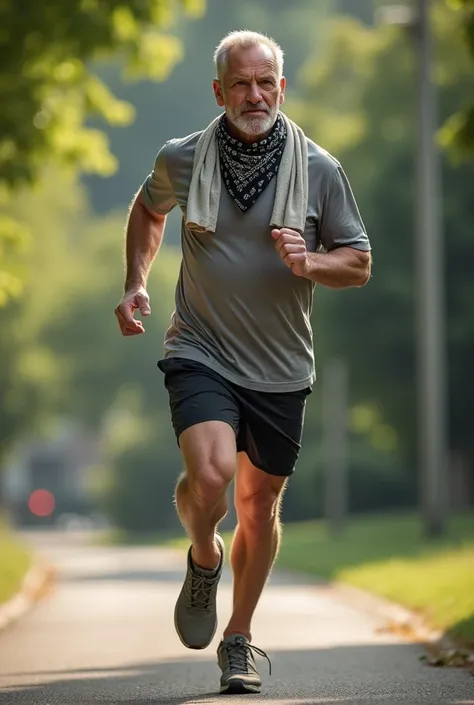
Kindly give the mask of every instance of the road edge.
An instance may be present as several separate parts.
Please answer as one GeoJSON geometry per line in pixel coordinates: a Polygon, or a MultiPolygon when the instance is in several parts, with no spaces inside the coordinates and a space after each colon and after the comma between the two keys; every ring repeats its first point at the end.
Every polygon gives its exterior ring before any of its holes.
{"type": "Polygon", "coordinates": [[[424,616],[412,609],[369,591],[344,582],[334,581],[301,571],[290,570],[282,567],[276,567],[276,571],[287,576],[298,576],[304,580],[305,584],[312,584],[320,590],[329,590],[336,598],[361,612],[376,618],[381,623],[377,633],[385,633],[398,634],[407,641],[420,644],[432,654],[438,654],[445,651],[454,651],[466,649],[455,638],[447,634],[442,630],[432,626],[424,616]]]}
{"type": "Polygon", "coordinates": [[[34,558],[32,564],[28,569],[22,580],[19,590],[8,600],[4,603],[0,605],[0,631],[5,629],[28,613],[31,609],[47,595],[51,589],[54,582],[55,575],[55,571],[53,567],[43,559],[34,558]]]}
{"type": "Polygon", "coordinates": [[[454,648],[454,641],[441,630],[431,626],[425,618],[414,610],[371,592],[348,584],[336,582],[329,583],[341,597],[347,600],[361,611],[374,615],[384,623],[380,628],[379,632],[399,633],[407,638],[407,640],[420,641],[427,643],[443,643],[446,648],[454,648]]]}
{"type": "Polygon", "coordinates": [[[420,655],[420,660],[426,661],[429,665],[438,667],[442,666],[466,668],[470,674],[474,676],[474,648],[464,645],[462,641],[440,629],[433,627],[423,615],[414,610],[360,588],[336,581],[327,585],[333,587],[337,594],[361,611],[367,612],[377,617],[383,623],[377,633],[398,634],[407,641],[420,645],[428,653],[420,655]]]}

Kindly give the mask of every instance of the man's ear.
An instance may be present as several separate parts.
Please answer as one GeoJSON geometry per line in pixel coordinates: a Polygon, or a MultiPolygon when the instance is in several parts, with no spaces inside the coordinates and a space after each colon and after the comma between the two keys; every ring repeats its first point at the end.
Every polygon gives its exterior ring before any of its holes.
{"type": "Polygon", "coordinates": [[[285,95],[286,83],[286,79],[287,78],[283,77],[280,80],[280,104],[284,103],[285,95]]]}
{"type": "Polygon", "coordinates": [[[224,107],[224,100],[221,85],[219,80],[215,79],[213,82],[213,89],[216,100],[217,103],[219,107],[224,107]]]}

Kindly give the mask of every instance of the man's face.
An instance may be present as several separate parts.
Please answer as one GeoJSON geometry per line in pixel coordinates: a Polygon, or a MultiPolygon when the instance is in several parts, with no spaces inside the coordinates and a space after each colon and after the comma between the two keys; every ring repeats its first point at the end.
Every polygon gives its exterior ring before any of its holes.
{"type": "Polygon", "coordinates": [[[236,47],[229,52],[227,65],[219,81],[214,81],[213,87],[218,105],[225,108],[227,118],[236,133],[243,141],[253,141],[261,138],[268,134],[275,122],[280,105],[283,101],[286,82],[284,78],[279,76],[277,64],[270,48],[263,44],[245,49],[236,47]]]}

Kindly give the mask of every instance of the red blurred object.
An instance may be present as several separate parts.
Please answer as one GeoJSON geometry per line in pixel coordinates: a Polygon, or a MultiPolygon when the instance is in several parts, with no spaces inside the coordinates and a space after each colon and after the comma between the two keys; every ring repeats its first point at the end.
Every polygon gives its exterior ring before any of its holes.
{"type": "Polygon", "coordinates": [[[55,508],[55,499],[53,495],[50,491],[42,489],[37,489],[31,493],[28,502],[28,507],[33,514],[39,517],[46,517],[51,515],[55,508]]]}

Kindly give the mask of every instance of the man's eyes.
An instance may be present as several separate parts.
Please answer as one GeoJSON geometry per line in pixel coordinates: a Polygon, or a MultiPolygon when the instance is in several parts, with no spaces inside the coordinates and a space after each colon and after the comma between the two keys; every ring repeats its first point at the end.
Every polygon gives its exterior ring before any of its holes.
{"type": "MultiPolygon", "coordinates": [[[[268,79],[263,79],[258,82],[258,83],[267,87],[272,87],[274,86],[274,82],[272,80],[268,79]]],[[[236,81],[234,85],[241,86],[245,86],[249,85],[249,81],[240,80],[236,81]]]]}

